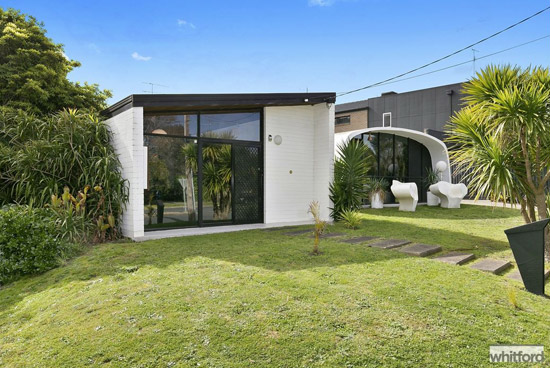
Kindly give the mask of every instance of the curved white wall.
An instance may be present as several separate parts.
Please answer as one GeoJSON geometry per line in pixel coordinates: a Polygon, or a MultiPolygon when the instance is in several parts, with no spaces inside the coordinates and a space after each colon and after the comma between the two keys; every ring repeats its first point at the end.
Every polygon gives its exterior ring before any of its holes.
{"type": "Polygon", "coordinates": [[[448,152],[445,144],[440,140],[430,135],[414,130],[400,128],[380,127],[375,128],[370,128],[335,134],[334,142],[335,144],[335,155],[339,156],[338,145],[349,140],[358,135],[364,133],[383,133],[392,134],[412,139],[420,143],[426,147],[430,153],[432,162],[432,168],[435,168],[436,163],[439,161],[444,161],[447,165],[447,169],[441,174],[443,181],[451,182],[451,176],[448,152]]]}

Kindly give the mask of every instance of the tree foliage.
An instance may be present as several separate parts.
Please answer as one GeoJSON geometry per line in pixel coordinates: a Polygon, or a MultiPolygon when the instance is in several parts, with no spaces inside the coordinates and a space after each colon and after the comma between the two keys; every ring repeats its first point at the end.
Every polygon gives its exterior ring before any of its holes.
{"type": "Polygon", "coordinates": [[[72,110],[66,110],[43,118],[21,111],[0,108],[0,189],[0,205],[12,203],[29,204],[40,206],[50,203],[52,195],[58,195],[66,185],[74,194],[88,186],[101,188],[101,195],[91,196],[87,202],[87,212],[92,220],[112,214],[118,220],[128,196],[126,183],[121,176],[119,159],[110,143],[110,132],[106,124],[94,115],[72,110]]]}
{"type": "Polygon", "coordinates": [[[34,17],[26,15],[12,9],[4,10],[0,7],[0,105],[24,109],[31,112],[44,114],[58,111],[64,108],[81,108],[99,111],[106,107],[106,99],[112,96],[109,90],[100,90],[97,84],[82,84],[69,81],[66,76],[75,68],[80,66],[79,62],[67,58],[61,44],[57,44],[47,37],[43,23],[38,22],[34,17]]]}
{"type": "Polygon", "coordinates": [[[547,197],[550,178],[550,74],[549,69],[540,67],[523,69],[510,66],[489,66],[464,86],[465,98],[465,107],[454,116],[447,128],[449,136],[448,141],[456,148],[450,152],[451,158],[470,181],[470,191],[478,197],[485,196],[495,201],[502,201],[520,205],[525,222],[537,221],[537,212],[540,219],[547,218],[547,197]]]}

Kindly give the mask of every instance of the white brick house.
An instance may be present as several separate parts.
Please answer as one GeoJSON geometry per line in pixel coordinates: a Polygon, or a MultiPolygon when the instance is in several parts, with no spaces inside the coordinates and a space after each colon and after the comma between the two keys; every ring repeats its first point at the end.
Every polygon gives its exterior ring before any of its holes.
{"type": "Polygon", "coordinates": [[[113,144],[122,164],[122,173],[129,185],[129,201],[123,214],[122,229],[124,235],[134,239],[142,238],[146,231],[226,225],[261,223],[269,224],[306,222],[312,220],[307,211],[310,201],[320,201],[323,219],[329,219],[329,184],[332,179],[332,167],[334,155],[334,93],[280,93],[269,94],[177,95],[132,95],[104,110],[113,134],[113,144]]]}

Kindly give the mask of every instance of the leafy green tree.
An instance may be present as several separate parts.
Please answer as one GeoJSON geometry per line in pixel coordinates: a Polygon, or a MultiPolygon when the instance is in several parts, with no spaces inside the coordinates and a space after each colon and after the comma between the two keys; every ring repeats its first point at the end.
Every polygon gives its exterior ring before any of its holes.
{"type": "MultiPolygon", "coordinates": [[[[456,148],[450,152],[451,158],[470,181],[470,191],[478,197],[485,196],[493,200],[520,204],[522,214],[525,222],[529,223],[541,219],[548,218],[546,199],[550,178],[550,69],[541,67],[524,69],[508,66],[489,66],[464,86],[465,98],[465,107],[453,117],[448,127],[449,140],[456,148]]],[[[547,241],[547,257],[550,257],[550,245],[547,241]]]]}
{"type": "Polygon", "coordinates": [[[44,114],[58,111],[64,108],[81,108],[99,111],[107,106],[105,100],[113,95],[107,90],[100,90],[97,84],[82,84],[69,81],[66,76],[75,68],[80,66],[79,62],[67,58],[63,50],[63,45],[55,43],[45,35],[46,31],[43,24],[32,17],[13,9],[4,10],[0,7],[0,105],[24,109],[31,112],[44,114]]]}

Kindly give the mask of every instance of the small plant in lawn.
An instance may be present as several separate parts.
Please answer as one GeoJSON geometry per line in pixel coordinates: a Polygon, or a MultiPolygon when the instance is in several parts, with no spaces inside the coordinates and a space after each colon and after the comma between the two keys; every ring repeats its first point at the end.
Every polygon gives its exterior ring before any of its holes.
{"type": "Polygon", "coordinates": [[[521,309],[521,307],[517,299],[517,293],[515,289],[509,288],[507,293],[508,299],[511,305],[516,309],[521,309]]]}
{"type": "Polygon", "coordinates": [[[314,245],[312,253],[314,255],[320,255],[319,249],[319,245],[320,237],[323,233],[326,227],[327,223],[321,219],[320,214],[320,206],[318,201],[314,201],[310,203],[308,212],[312,214],[315,223],[314,236],[314,245]]]}
{"type": "Polygon", "coordinates": [[[341,216],[341,220],[345,227],[353,230],[358,229],[361,223],[361,214],[357,211],[347,210],[342,212],[341,216]]]}

